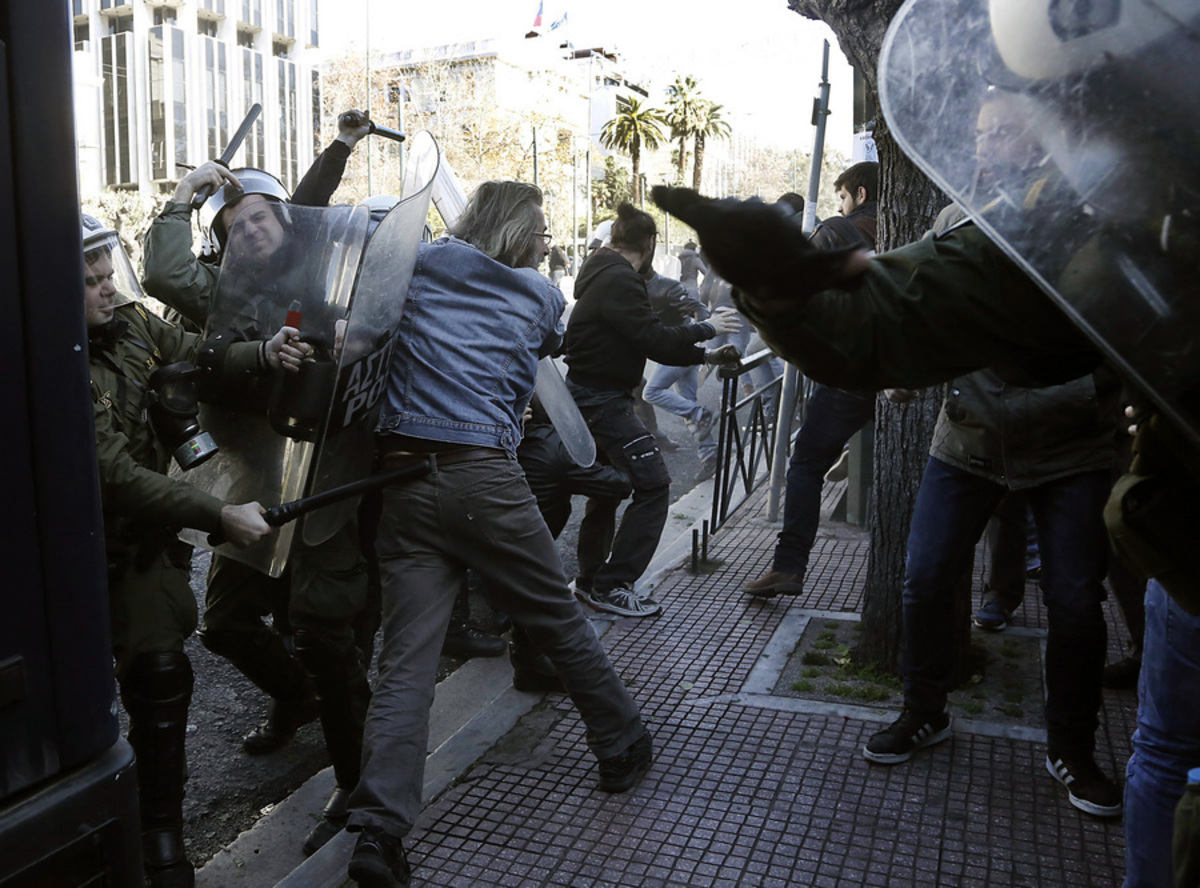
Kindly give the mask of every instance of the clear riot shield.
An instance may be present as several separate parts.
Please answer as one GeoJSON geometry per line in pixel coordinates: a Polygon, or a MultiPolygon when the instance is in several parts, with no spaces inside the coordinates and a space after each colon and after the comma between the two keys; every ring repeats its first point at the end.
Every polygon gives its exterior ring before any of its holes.
{"type": "Polygon", "coordinates": [[[571,458],[581,467],[586,468],[594,464],[596,456],[596,444],[589,428],[570,393],[560,370],[553,358],[546,356],[539,361],[535,387],[536,394],[571,458]]]}
{"type": "MultiPolygon", "coordinates": [[[[424,131],[410,141],[403,197],[386,215],[370,237],[364,253],[338,358],[339,362],[324,437],[312,476],[309,494],[321,493],[367,476],[371,472],[374,449],[374,432],[386,387],[395,333],[402,313],[428,211],[433,180],[439,164],[436,141],[424,131]]],[[[355,513],[359,499],[351,498],[315,511],[302,519],[302,539],[313,546],[331,537],[355,513]]]]}
{"type": "Polygon", "coordinates": [[[1193,152],[1200,100],[1194,51],[1200,8],[1193,0],[1112,4],[1109,14],[1093,4],[1039,4],[1009,0],[909,0],[893,19],[881,52],[879,88],[882,109],[899,146],[1007,252],[1137,386],[1200,444],[1200,274],[1198,226],[1200,179],[1193,152]]]}
{"type": "MultiPolygon", "coordinates": [[[[231,341],[267,339],[285,324],[299,328],[302,338],[314,347],[312,358],[297,375],[278,371],[217,387],[200,406],[200,425],[214,437],[220,449],[216,456],[186,474],[186,481],[230,503],[258,502],[268,507],[306,495],[323,425],[336,389],[338,361],[355,281],[367,233],[368,211],[361,207],[315,208],[264,202],[265,214],[245,208],[233,224],[206,330],[206,345],[218,348],[231,341]]],[[[216,548],[222,554],[276,577],[284,570],[295,530],[289,523],[251,547],[240,549],[227,544],[216,548]]],[[[205,535],[189,530],[183,535],[197,544],[208,545],[205,535]]]]}

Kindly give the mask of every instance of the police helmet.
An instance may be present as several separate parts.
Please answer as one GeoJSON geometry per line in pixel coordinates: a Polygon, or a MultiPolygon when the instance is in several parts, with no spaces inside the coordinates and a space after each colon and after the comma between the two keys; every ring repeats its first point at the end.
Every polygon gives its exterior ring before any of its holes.
{"type": "Polygon", "coordinates": [[[101,253],[105,254],[111,259],[114,278],[114,285],[119,294],[118,302],[122,302],[129,298],[144,298],[138,277],[117,232],[103,224],[98,218],[81,212],[81,237],[82,253],[86,264],[96,261],[101,253]]]}
{"type": "Polygon", "coordinates": [[[988,0],[992,34],[998,53],[1009,70],[1019,77],[1037,81],[1057,79],[1139,54],[1176,33],[1189,22],[1195,27],[1198,9],[1194,0],[1095,0],[1088,2],[1073,0],[988,0]]]}
{"type": "Polygon", "coordinates": [[[198,222],[207,252],[218,253],[223,249],[227,235],[226,220],[222,218],[222,210],[237,204],[245,195],[258,194],[272,201],[286,203],[290,198],[287,190],[277,178],[264,171],[251,168],[230,170],[241,184],[240,188],[227,184],[215,192],[202,206],[199,213],[198,222]]]}

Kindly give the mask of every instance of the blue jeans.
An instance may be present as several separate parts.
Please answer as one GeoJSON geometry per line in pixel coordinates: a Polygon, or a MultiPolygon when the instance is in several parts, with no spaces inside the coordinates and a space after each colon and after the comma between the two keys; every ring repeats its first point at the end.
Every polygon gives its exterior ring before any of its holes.
{"type": "Polygon", "coordinates": [[[817,385],[809,399],[804,423],[797,437],[787,470],[783,526],[777,538],[773,564],[774,570],[804,576],[819,524],[822,489],[825,475],[838,459],[850,438],[874,417],[875,395],[865,396],[817,385]]]}
{"type": "Polygon", "coordinates": [[[1136,732],[1133,737],[1133,753],[1127,765],[1125,795],[1126,869],[1124,888],[1175,888],[1172,866],[1172,839],[1175,808],[1183,793],[1189,769],[1200,765],[1200,616],[1191,616],[1174,602],[1156,580],[1148,582],[1145,598],[1145,626],[1136,732]]]}
{"type": "MultiPolygon", "coordinates": [[[[661,365],[653,372],[643,392],[643,397],[646,402],[683,418],[694,421],[698,419],[703,409],[697,400],[699,384],[699,365],[677,366],[661,365]]],[[[698,438],[698,455],[702,460],[715,455],[718,449],[715,437],[711,429],[704,438],[698,438]]]]}
{"type": "MultiPolygon", "coordinates": [[[[1101,514],[1112,482],[1109,470],[1079,473],[1024,490],[1034,515],[1042,557],[1042,589],[1049,619],[1045,667],[1047,690],[1045,713],[1049,745],[1059,754],[1091,754],[1101,701],[1101,677],[1106,655],[1106,626],[1102,610],[1109,543],[1101,514]]],[[[975,547],[992,512],[1006,493],[1005,487],[931,457],[920,485],[911,525],[903,595],[905,707],[930,712],[944,709],[952,671],[953,597],[972,561],[975,547]]]]}

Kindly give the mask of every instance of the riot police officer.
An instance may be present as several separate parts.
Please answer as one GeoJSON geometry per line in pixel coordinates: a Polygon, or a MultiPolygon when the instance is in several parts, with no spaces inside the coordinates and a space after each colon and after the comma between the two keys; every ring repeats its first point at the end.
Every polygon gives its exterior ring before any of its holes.
{"type": "MultiPolygon", "coordinates": [[[[277,578],[218,554],[212,559],[201,639],[207,649],[229,660],[271,698],[266,720],[244,738],[243,747],[251,755],[274,751],[289,741],[298,726],[319,715],[337,786],[320,821],[304,842],[304,853],[311,853],[340,830],[345,821],[345,797],[358,780],[363,725],[370,696],[365,658],[354,628],[368,601],[368,574],[356,520],[350,519],[331,537],[316,545],[299,540],[292,545],[286,570],[277,578]],[[277,627],[263,622],[269,613],[287,617],[295,654],[277,627]]],[[[196,323],[207,323],[204,360],[221,361],[226,350],[258,338],[297,310],[304,315],[304,330],[321,330],[320,345],[306,335],[306,358],[321,348],[330,351],[344,324],[324,302],[323,286],[328,268],[315,268],[319,260],[298,230],[322,214],[287,202],[286,188],[262,170],[228,170],[209,162],[185,177],[150,229],[146,242],[145,281],[148,292],[196,323]],[[191,199],[203,186],[218,186],[200,212],[206,235],[222,255],[221,266],[199,261],[191,249],[191,199]],[[229,297],[214,309],[219,273],[229,297]]],[[[216,399],[260,417],[266,414],[271,387],[237,382],[216,392],[216,399]]]]}
{"type": "MultiPolygon", "coordinates": [[[[211,455],[215,445],[196,424],[196,357],[200,338],[160,319],[128,295],[140,292],[116,233],[85,214],[82,229],[86,315],[93,408],[109,572],[113,648],[122,701],[129,716],[129,739],[137,758],[145,863],[152,886],[192,886],[193,870],[185,856],[182,835],[187,713],[193,686],[193,671],[182,646],[197,624],[197,606],[189,585],[191,548],[175,536],[183,526],[221,533],[236,545],[249,545],[271,532],[258,503],[229,504],[165,474],[172,459],[188,469],[211,455]]],[[[295,331],[282,330],[268,341],[241,344],[230,356],[262,367],[297,366],[300,354],[290,343],[295,331]]]]}

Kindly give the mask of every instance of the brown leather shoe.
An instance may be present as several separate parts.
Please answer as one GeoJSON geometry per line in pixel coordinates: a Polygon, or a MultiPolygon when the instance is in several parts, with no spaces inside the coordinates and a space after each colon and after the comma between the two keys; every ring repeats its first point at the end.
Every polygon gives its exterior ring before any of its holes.
{"type": "Polygon", "coordinates": [[[767,599],[780,595],[799,595],[804,591],[803,575],[772,570],[760,578],[746,583],[742,587],[742,592],[755,597],[767,599]]]}

